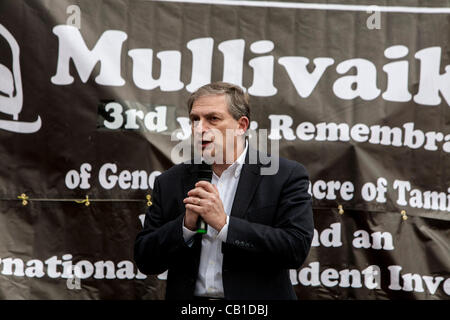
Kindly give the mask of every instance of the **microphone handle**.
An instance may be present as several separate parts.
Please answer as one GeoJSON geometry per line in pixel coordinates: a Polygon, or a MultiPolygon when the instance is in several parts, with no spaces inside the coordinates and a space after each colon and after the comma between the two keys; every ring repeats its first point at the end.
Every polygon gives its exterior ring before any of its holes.
{"type": "MultiPolygon", "coordinates": [[[[207,225],[205,221],[200,217],[198,217],[197,224],[197,230],[196,232],[200,234],[206,234],[207,232],[207,225]]],[[[203,177],[198,180],[200,181],[204,181],[211,182],[211,178],[205,178],[203,177]]],[[[212,172],[211,173],[212,175],[212,172]]]]}
{"type": "Polygon", "coordinates": [[[197,230],[196,232],[200,234],[206,234],[207,232],[207,225],[205,221],[200,217],[199,217],[197,221],[197,230]]]}

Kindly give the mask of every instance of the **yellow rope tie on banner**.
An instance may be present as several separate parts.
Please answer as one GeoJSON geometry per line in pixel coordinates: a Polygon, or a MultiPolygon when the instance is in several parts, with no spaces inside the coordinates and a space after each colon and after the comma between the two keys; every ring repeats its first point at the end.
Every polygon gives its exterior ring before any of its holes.
{"type": "Polygon", "coordinates": [[[343,206],[339,204],[338,207],[338,213],[341,215],[345,214],[344,213],[343,206]]]}
{"type": "Polygon", "coordinates": [[[399,213],[401,213],[402,217],[403,220],[407,220],[408,218],[406,214],[406,212],[407,211],[403,210],[399,213]]]}
{"type": "MultiPolygon", "coordinates": [[[[140,199],[127,199],[129,198],[123,199],[112,198],[104,199],[90,199],[87,194],[85,199],[69,198],[38,198],[30,197],[24,193],[23,193],[15,197],[11,198],[7,197],[0,197],[0,201],[4,200],[8,201],[12,200],[17,202],[17,199],[22,201],[22,205],[24,206],[28,205],[31,201],[42,202],[74,202],[82,204],[83,202],[87,207],[93,202],[142,202],[146,200],[140,199]]],[[[148,206],[151,206],[152,204],[150,195],[146,196],[148,206]]]]}
{"type": "Polygon", "coordinates": [[[30,198],[24,193],[23,193],[19,196],[17,196],[19,197],[17,198],[22,200],[22,205],[25,206],[29,203],[28,202],[27,200],[30,198]]]}
{"type": "Polygon", "coordinates": [[[90,204],[88,195],[87,194],[85,199],[80,201],[76,200],[75,201],[75,202],[79,203],[83,203],[86,205],[84,206],[89,206],[90,204]]]}

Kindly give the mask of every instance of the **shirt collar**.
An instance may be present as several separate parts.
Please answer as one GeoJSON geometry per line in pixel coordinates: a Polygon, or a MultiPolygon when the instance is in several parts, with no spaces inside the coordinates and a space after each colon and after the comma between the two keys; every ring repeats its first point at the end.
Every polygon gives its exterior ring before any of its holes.
{"type": "MultiPolygon", "coordinates": [[[[234,175],[235,179],[239,177],[242,169],[242,167],[245,161],[246,155],[248,148],[248,142],[246,139],[245,143],[245,147],[243,151],[237,159],[221,174],[227,173],[226,174],[234,175]]],[[[212,174],[218,178],[214,172],[212,174]]],[[[203,157],[202,160],[203,162],[203,157]]]]}
{"type": "Polygon", "coordinates": [[[248,148],[248,143],[246,139],[245,143],[245,147],[243,151],[239,157],[236,160],[227,170],[234,170],[234,177],[237,178],[239,177],[243,166],[248,148]]]}

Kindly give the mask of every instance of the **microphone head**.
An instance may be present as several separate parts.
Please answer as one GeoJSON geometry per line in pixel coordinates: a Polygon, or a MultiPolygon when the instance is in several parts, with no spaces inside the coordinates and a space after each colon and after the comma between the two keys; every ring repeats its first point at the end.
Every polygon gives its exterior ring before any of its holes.
{"type": "Polygon", "coordinates": [[[211,182],[212,178],[212,166],[204,162],[203,162],[199,165],[198,176],[198,180],[201,181],[206,181],[211,182]]]}

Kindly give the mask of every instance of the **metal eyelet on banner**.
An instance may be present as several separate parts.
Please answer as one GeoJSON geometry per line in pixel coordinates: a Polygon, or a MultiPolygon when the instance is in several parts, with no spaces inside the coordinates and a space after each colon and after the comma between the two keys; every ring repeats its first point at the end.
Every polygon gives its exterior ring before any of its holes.
{"type": "Polygon", "coordinates": [[[147,206],[151,206],[152,204],[151,199],[151,195],[146,195],[147,202],[147,206]]]}
{"type": "Polygon", "coordinates": [[[345,214],[344,213],[343,206],[339,204],[338,207],[338,211],[339,209],[338,213],[341,215],[345,214]]]}
{"type": "Polygon", "coordinates": [[[79,203],[83,203],[86,205],[84,206],[89,206],[90,204],[88,195],[87,194],[85,199],[80,201],[76,200],[75,201],[75,202],[79,203]]]}
{"type": "Polygon", "coordinates": [[[406,211],[405,210],[401,210],[401,212],[400,212],[402,216],[403,221],[404,220],[407,220],[408,218],[406,214],[406,211]]]}
{"type": "Polygon", "coordinates": [[[22,200],[22,205],[25,206],[29,203],[28,202],[27,200],[30,198],[24,193],[23,193],[19,196],[17,196],[19,197],[17,198],[22,200]]]}

